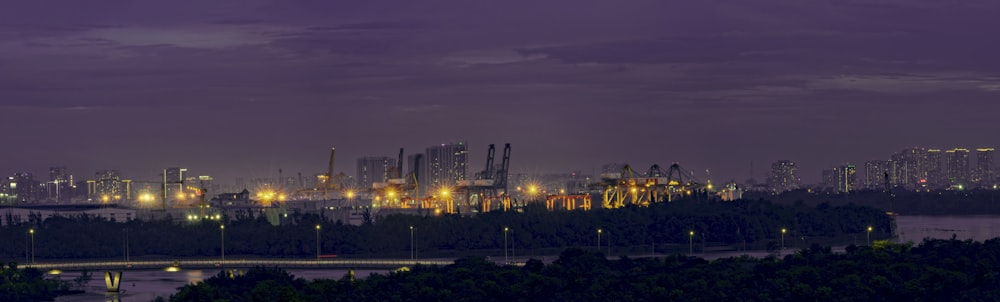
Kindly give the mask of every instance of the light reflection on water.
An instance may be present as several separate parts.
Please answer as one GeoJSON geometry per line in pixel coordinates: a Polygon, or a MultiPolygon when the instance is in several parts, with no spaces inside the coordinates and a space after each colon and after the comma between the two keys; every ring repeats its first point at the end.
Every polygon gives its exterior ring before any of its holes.
{"type": "MultiPolygon", "coordinates": [[[[163,270],[145,270],[123,271],[121,286],[122,293],[116,296],[106,294],[104,271],[93,271],[91,280],[86,286],[87,293],[76,295],[58,297],[55,301],[59,302],[96,301],[119,301],[123,302],[150,301],[159,296],[166,298],[170,295],[176,293],[177,289],[187,284],[194,284],[215,276],[221,270],[187,270],[181,269],[175,272],[170,272],[163,270]]],[[[339,269],[321,270],[302,270],[290,269],[289,272],[296,277],[309,280],[322,279],[339,279],[347,275],[348,270],[339,269]]],[[[81,272],[66,272],[49,278],[70,281],[80,276],[81,272]]],[[[356,277],[366,277],[373,273],[387,273],[389,270],[356,270],[356,277]]],[[[243,268],[244,273],[247,268],[243,268]]]]}

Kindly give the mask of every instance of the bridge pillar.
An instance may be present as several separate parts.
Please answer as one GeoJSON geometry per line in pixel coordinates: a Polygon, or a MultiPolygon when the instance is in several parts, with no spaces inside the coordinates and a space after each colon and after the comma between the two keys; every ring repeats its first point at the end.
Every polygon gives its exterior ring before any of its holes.
{"type": "Polygon", "coordinates": [[[110,293],[118,293],[120,289],[121,280],[122,276],[122,272],[105,272],[105,278],[107,290],[110,293]]]}
{"type": "Polygon", "coordinates": [[[227,271],[228,276],[230,279],[234,279],[237,277],[246,275],[244,274],[246,273],[242,270],[237,270],[231,269],[227,271]]]}

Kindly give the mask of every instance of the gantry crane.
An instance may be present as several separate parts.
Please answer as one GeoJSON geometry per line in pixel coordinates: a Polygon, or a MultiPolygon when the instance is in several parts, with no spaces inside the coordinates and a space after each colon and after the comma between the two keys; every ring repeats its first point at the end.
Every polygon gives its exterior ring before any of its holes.
{"type": "Polygon", "coordinates": [[[647,206],[652,203],[661,202],[670,202],[679,197],[693,194],[693,191],[701,190],[701,182],[689,171],[683,168],[677,163],[673,163],[665,173],[658,164],[654,164],[648,169],[645,174],[641,175],[633,170],[630,165],[625,165],[620,173],[616,175],[602,175],[602,182],[597,185],[603,187],[603,204],[605,208],[618,208],[629,204],[641,206],[647,206]]]}
{"type": "Polygon", "coordinates": [[[494,210],[496,205],[496,209],[510,210],[513,204],[511,196],[508,193],[508,182],[511,154],[511,144],[506,142],[501,162],[498,166],[495,162],[496,147],[493,143],[489,145],[485,169],[477,174],[475,180],[460,181],[455,191],[462,192],[466,200],[466,205],[471,207],[476,203],[482,212],[488,212],[494,210]]]}

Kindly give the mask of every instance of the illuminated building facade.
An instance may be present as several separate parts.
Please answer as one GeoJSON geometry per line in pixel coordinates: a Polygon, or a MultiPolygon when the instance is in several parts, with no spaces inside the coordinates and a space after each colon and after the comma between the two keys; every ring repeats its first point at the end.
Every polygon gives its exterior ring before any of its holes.
{"type": "Polygon", "coordinates": [[[970,178],[969,159],[969,149],[958,148],[945,151],[948,164],[948,179],[949,185],[955,188],[964,188],[968,186],[970,178]]]}
{"type": "Polygon", "coordinates": [[[0,197],[4,203],[17,203],[34,202],[40,200],[42,197],[42,187],[40,183],[34,179],[31,173],[24,172],[20,173],[16,173],[3,181],[3,190],[0,197]]]}
{"type": "Polygon", "coordinates": [[[926,160],[923,164],[923,168],[927,174],[927,187],[934,189],[945,187],[947,186],[943,173],[944,171],[942,165],[942,150],[938,149],[928,149],[926,160]]]}
{"type": "Polygon", "coordinates": [[[981,188],[991,188],[996,182],[992,167],[995,149],[991,148],[980,148],[976,150],[976,159],[977,157],[974,183],[981,188]]]}
{"type": "Polygon", "coordinates": [[[44,186],[47,199],[53,201],[67,201],[74,196],[73,191],[75,187],[73,180],[73,176],[68,173],[68,169],[65,167],[51,167],[49,170],[49,181],[44,186]]]}
{"type": "Polygon", "coordinates": [[[171,167],[164,170],[163,175],[163,181],[165,189],[165,194],[169,204],[174,204],[180,202],[184,202],[188,199],[184,181],[188,170],[185,168],[171,167]]]}
{"type": "Polygon", "coordinates": [[[794,162],[787,160],[780,160],[772,164],[768,185],[769,189],[772,193],[780,193],[797,189],[799,186],[799,179],[797,176],[797,167],[794,162]]]}
{"type": "Polygon", "coordinates": [[[426,172],[427,183],[425,187],[434,188],[456,185],[457,182],[467,179],[468,157],[468,151],[467,146],[463,141],[458,143],[442,144],[438,146],[432,146],[427,148],[425,152],[425,157],[427,173],[426,172]]]}
{"type": "Polygon", "coordinates": [[[96,180],[87,180],[88,188],[88,198],[89,200],[105,204],[114,203],[131,200],[131,181],[122,179],[118,170],[104,170],[96,173],[96,180]]]}
{"type": "Polygon", "coordinates": [[[824,185],[824,189],[834,193],[849,193],[856,190],[856,166],[852,164],[841,165],[827,170],[823,170],[823,174],[822,176],[824,185]]]}
{"type": "Polygon", "coordinates": [[[873,160],[865,163],[865,188],[869,190],[884,190],[885,182],[885,175],[889,170],[889,161],[881,160],[873,160]]]}

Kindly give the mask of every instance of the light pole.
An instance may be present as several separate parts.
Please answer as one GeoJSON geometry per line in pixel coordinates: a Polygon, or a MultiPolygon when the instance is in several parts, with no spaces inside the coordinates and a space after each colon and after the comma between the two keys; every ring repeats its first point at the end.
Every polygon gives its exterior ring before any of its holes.
{"type": "Polygon", "coordinates": [[[689,254],[693,254],[693,240],[694,232],[693,230],[689,232],[689,254]]]}
{"type": "Polygon", "coordinates": [[[415,243],[414,234],[414,227],[412,226],[408,227],[410,228],[411,241],[410,246],[411,244],[411,260],[415,260],[415,246],[414,241],[415,243]]]}
{"type": "Polygon", "coordinates": [[[601,235],[603,231],[603,230],[599,228],[597,231],[597,250],[600,251],[601,249],[601,235]]]}
{"type": "Polygon", "coordinates": [[[221,245],[221,249],[220,251],[221,255],[221,259],[220,266],[224,266],[225,256],[224,235],[224,225],[220,225],[220,235],[221,240],[220,241],[221,245]]]}
{"type": "Polygon", "coordinates": [[[781,247],[782,253],[785,248],[784,242],[784,238],[787,231],[785,228],[782,228],[781,231],[781,247]]]}
{"type": "Polygon", "coordinates": [[[504,245],[505,261],[505,265],[509,264],[508,251],[507,253],[508,240],[507,235],[508,237],[509,227],[504,227],[504,245]]]}
{"type": "Polygon", "coordinates": [[[320,233],[321,227],[318,223],[315,228],[316,230],[316,243],[317,255],[317,259],[320,259],[321,251],[320,233]]]}
{"type": "Polygon", "coordinates": [[[873,230],[872,226],[868,226],[867,231],[867,237],[868,245],[871,246],[871,239],[870,237],[873,230]]]}
{"type": "Polygon", "coordinates": [[[35,264],[35,254],[34,233],[35,233],[34,229],[29,229],[29,233],[31,238],[31,264],[35,264]]]}
{"type": "Polygon", "coordinates": [[[608,249],[607,255],[610,256],[611,256],[611,243],[610,232],[607,236],[607,251],[608,249]]]}

